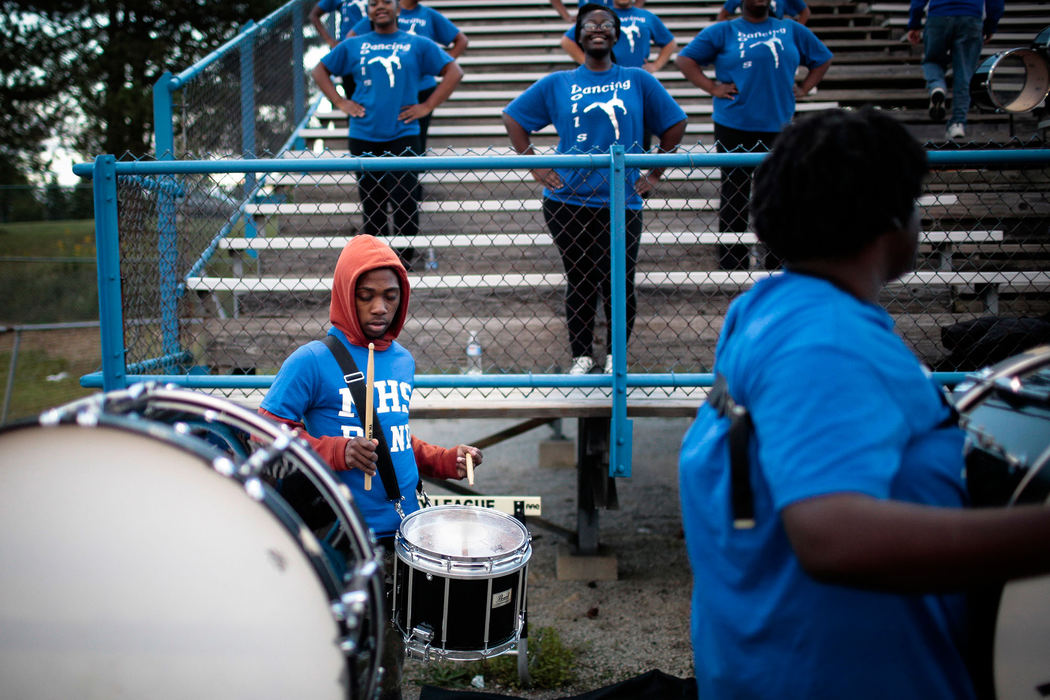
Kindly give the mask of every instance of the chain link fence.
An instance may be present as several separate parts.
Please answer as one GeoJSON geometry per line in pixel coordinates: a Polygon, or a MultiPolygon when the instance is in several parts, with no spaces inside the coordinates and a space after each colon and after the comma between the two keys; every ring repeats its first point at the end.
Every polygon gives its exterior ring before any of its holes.
{"type": "MultiPolygon", "coordinates": [[[[241,208],[228,192],[229,172],[180,176],[173,197],[149,178],[121,177],[117,185],[124,341],[129,372],[273,375],[293,348],[326,332],[332,270],[345,241],[362,230],[363,219],[353,159],[329,160],[345,170],[324,172],[325,159],[302,160],[304,172],[259,173],[260,193],[241,208]]],[[[468,368],[467,346],[472,335],[480,341],[485,375],[566,373],[572,357],[566,311],[566,280],[575,273],[608,288],[608,261],[567,270],[545,220],[539,184],[502,149],[480,150],[451,169],[442,157],[419,159],[419,235],[406,237],[392,227],[386,232],[394,249],[413,248],[411,309],[400,341],[414,352],[418,374],[458,375],[468,368]]],[[[950,347],[952,334],[980,328],[975,319],[1023,319],[1034,324],[1020,340],[1012,327],[997,350],[1010,355],[1018,342],[1033,345],[1050,312],[1050,155],[1020,164],[1000,164],[1008,152],[981,151],[963,165],[935,164],[922,197],[923,231],[916,271],[886,289],[882,300],[909,345],[935,371],[969,371],[982,365],[972,346],[950,347]]],[[[730,301],[770,272],[751,231],[719,231],[723,156],[695,149],[703,164],[668,168],[659,187],[645,198],[634,279],[638,309],[626,350],[630,373],[703,373],[711,371],[715,343],[730,301]],[[745,251],[741,264],[726,265],[720,254],[727,245],[745,251]]],[[[607,315],[592,295],[597,317],[592,348],[598,372],[609,349],[607,315]]]]}
{"type": "Polygon", "coordinates": [[[155,115],[157,123],[157,154],[169,152],[179,158],[227,157],[264,157],[278,154],[307,115],[309,96],[306,89],[307,69],[316,61],[308,56],[325,46],[309,23],[308,14],[314,2],[303,0],[288,3],[259,22],[246,25],[239,35],[209,57],[176,76],[166,75],[155,87],[155,115]]]}

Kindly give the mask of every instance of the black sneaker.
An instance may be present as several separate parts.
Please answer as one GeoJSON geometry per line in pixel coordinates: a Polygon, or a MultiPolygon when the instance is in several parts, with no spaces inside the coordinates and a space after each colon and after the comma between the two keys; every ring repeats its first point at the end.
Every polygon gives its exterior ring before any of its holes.
{"type": "Polygon", "coordinates": [[[934,121],[939,122],[943,121],[946,115],[945,104],[945,92],[943,88],[937,87],[930,92],[929,108],[928,109],[930,118],[934,121]]]}

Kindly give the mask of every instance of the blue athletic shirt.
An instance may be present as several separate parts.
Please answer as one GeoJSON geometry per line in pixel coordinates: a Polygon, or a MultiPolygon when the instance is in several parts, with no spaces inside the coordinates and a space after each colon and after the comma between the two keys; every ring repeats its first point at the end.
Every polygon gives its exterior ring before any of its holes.
{"type": "Polygon", "coordinates": [[[367,0],[320,0],[317,5],[325,14],[339,9],[340,15],[338,26],[337,40],[343,40],[362,17],[367,17],[367,0]]]}
{"type": "Polygon", "coordinates": [[[417,104],[420,83],[424,76],[436,76],[453,59],[433,41],[400,30],[391,34],[380,34],[373,32],[350,37],[340,43],[320,60],[333,75],[344,75],[352,72],[355,78],[355,87],[352,100],[364,106],[366,115],[349,119],[349,138],[380,142],[419,134],[418,120],[406,123],[397,119],[402,107],[417,104]]]}
{"type": "Polygon", "coordinates": [[[941,425],[951,413],[942,393],[893,329],[892,318],[880,307],[860,301],[825,280],[788,272],[762,280],[731,305],[716,351],[715,371],[725,375],[732,398],[749,410],[756,427],[749,448],[756,526],[749,530],[733,530],[729,488],[729,459],[724,420],[705,402],[683,440],[680,459],[680,496],[687,548],[694,575],[691,632],[700,697],[708,700],[773,695],[784,698],[957,700],[974,697],[963,659],[965,607],[962,595],[898,595],[820,583],[801,570],[779,518],[785,506],[816,496],[847,492],[936,506],[966,506],[962,430],[941,425]]]}
{"type": "MultiPolygon", "coordinates": [[[[769,9],[772,16],[778,19],[783,19],[784,15],[793,16],[798,16],[807,6],[804,0],[771,0],[769,9]]],[[[731,15],[735,13],[742,3],[742,0],[727,0],[722,7],[731,15]]]]}
{"type": "MultiPolygon", "coordinates": [[[[285,360],[261,404],[262,408],[276,415],[302,421],[309,435],[354,437],[363,436],[363,425],[358,408],[354,405],[335,357],[321,341],[312,341],[298,348],[285,360]]],[[[414,495],[419,475],[412,447],[409,426],[409,408],[414,386],[415,363],[411,354],[395,340],[387,350],[374,352],[375,406],[391,455],[401,494],[406,497],[401,504],[406,515],[419,507],[414,495]]],[[[400,518],[388,502],[379,475],[373,477],[371,491],[364,490],[364,472],[355,469],[332,472],[351,489],[354,500],[367,524],[380,537],[392,536],[400,525],[400,518]]],[[[368,349],[348,343],[342,331],[332,327],[328,333],[337,337],[348,349],[359,369],[366,368],[368,349]]]]}
{"type": "MultiPolygon", "coordinates": [[[[623,10],[612,8],[622,22],[620,36],[613,49],[617,64],[630,67],[642,67],[649,57],[651,44],[661,48],[674,41],[674,37],[661,20],[651,12],[634,7],[623,10]]],[[[569,38],[574,40],[575,24],[564,33],[569,38]]]]}
{"type": "MultiPolygon", "coordinates": [[[[540,79],[511,102],[504,111],[531,134],[553,123],[559,137],[557,153],[607,153],[613,144],[623,145],[628,153],[643,153],[641,144],[645,131],[660,135],[687,116],[655,77],[643,69],[614,65],[610,70],[599,73],[582,66],[572,70],[555,72],[540,79]]],[[[610,192],[607,169],[559,169],[557,171],[563,182],[563,187],[555,191],[544,188],[543,196],[559,202],[592,207],[608,207],[610,192]]],[[[642,209],[642,198],[634,190],[634,184],[640,174],[636,167],[626,172],[626,207],[632,209],[642,209]]]]}
{"type": "Polygon", "coordinates": [[[738,18],[713,24],[703,30],[679,53],[702,66],[714,64],[716,80],[724,83],[733,82],[739,93],[732,98],[713,98],[713,121],[724,126],[744,131],[779,132],[792,118],[795,112],[794,77],[799,64],[811,69],[832,59],[832,54],[808,28],[796,21],[772,19],[757,24],[738,18]]]}
{"type": "MultiPolygon", "coordinates": [[[[397,19],[398,27],[407,33],[428,38],[443,47],[450,45],[461,31],[452,22],[439,12],[423,5],[418,5],[411,10],[401,9],[397,19]]],[[[352,29],[354,34],[361,35],[372,31],[370,20],[366,17],[354,25],[352,29]]],[[[420,82],[420,91],[436,86],[436,81],[434,77],[426,74],[420,82]]]]}

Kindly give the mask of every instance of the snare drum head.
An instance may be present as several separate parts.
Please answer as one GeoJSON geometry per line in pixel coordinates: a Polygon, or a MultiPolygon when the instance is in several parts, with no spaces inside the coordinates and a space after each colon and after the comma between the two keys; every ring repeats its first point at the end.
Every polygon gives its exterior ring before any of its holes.
{"type": "Polygon", "coordinates": [[[0,678],[10,697],[171,698],[204,697],[347,697],[346,660],[337,647],[338,628],[330,612],[329,596],[298,541],[244,485],[211,469],[210,455],[181,444],[158,426],[103,425],[24,427],[0,432],[0,678]]]}
{"type": "Polygon", "coordinates": [[[398,533],[398,539],[431,557],[453,561],[475,561],[499,559],[524,551],[529,542],[528,531],[518,520],[501,512],[490,509],[468,506],[449,505],[426,508],[413,512],[402,521],[398,533]]]}

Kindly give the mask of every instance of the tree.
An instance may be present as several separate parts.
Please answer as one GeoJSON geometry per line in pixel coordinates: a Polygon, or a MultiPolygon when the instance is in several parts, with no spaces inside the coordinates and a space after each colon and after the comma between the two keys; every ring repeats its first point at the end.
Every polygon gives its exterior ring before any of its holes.
{"type": "MultiPolygon", "coordinates": [[[[166,69],[178,73],[230,40],[249,19],[259,20],[284,3],[279,0],[209,2],[202,0],[4,0],[0,6],[0,30],[7,35],[0,47],[0,155],[18,174],[41,167],[42,143],[51,134],[65,135],[74,149],[87,159],[101,153],[144,155],[152,151],[152,86],[166,69]]],[[[15,176],[0,170],[0,180],[15,176]]]]}

